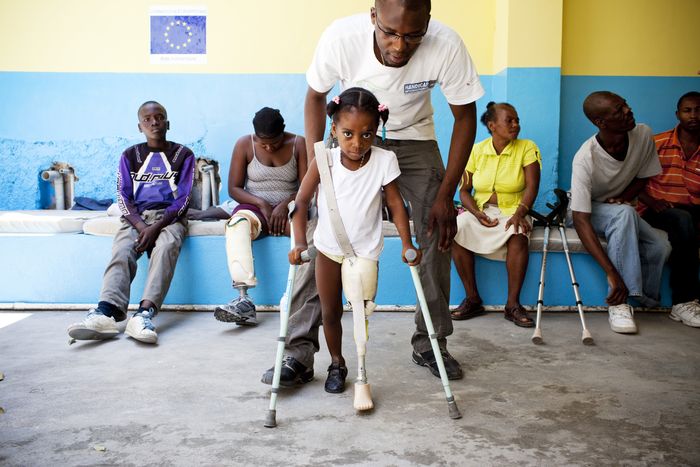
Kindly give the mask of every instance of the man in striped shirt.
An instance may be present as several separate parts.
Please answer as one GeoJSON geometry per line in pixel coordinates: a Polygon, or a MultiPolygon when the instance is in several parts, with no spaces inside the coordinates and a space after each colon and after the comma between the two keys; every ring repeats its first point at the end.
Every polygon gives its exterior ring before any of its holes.
{"type": "Polygon", "coordinates": [[[670,318],[693,327],[700,327],[700,285],[698,277],[700,263],[698,254],[700,230],[700,92],[693,91],[685,94],[678,101],[676,115],[679,122],[674,129],[658,134],[654,137],[663,173],[650,178],[640,198],[638,209],[643,218],[651,225],[667,232],[672,246],[672,251],[669,262],[671,269],[670,281],[673,305],[670,318]]]}

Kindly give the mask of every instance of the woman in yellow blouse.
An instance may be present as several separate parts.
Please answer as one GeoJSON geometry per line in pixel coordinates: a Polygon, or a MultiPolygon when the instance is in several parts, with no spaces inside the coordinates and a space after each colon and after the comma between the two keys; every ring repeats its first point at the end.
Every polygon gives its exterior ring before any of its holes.
{"type": "Polygon", "coordinates": [[[492,259],[505,260],[508,280],[508,296],[505,308],[505,318],[522,327],[533,327],[534,323],[520,303],[520,294],[528,262],[528,246],[532,223],[527,214],[537,195],[540,178],[540,152],[534,142],[518,138],[520,127],[518,114],[511,104],[490,102],[480,120],[488,129],[491,136],[482,142],[475,144],[467,165],[460,189],[460,199],[466,211],[457,217],[458,231],[452,249],[452,256],[468,297],[452,313],[452,320],[468,319],[484,312],[483,304],[477,288],[474,265],[474,253],[492,259]]]}

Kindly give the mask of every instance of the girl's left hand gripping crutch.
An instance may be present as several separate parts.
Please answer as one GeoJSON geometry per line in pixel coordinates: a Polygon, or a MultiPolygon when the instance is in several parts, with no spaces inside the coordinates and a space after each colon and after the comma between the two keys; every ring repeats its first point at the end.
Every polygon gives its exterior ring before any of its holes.
{"type": "MultiPolygon", "coordinates": [[[[440,376],[445,393],[448,406],[449,416],[453,419],[458,419],[462,417],[452,393],[441,353],[432,321],[426,301],[419,275],[418,266],[410,266],[410,270],[421,308],[422,313],[430,339],[431,345],[438,367],[440,376]]],[[[411,263],[416,259],[417,255],[415,250],[410,249],[406,251],[405,257],[411,263]]]]}
{"type": "MultiPolygon", "coordinates": [[[[298,266],[290,264],[285,292],[281,302],[280,313],[280,325],[272,384],[270,403],[264,426],[271,428],[277,426],[276,419],[276,405],[282,366],[282,362],[284,351],[291,305],[293,289],[296,272],[298,266]]],[[[302,261],[307,262],[314,258],[317,252],[313,247],[301,254],[302,261]]],[[[291,216],[293,209],[291,207],[289,216],[290,220],[290,237],[292,248],[295,245],[293,231],[291,227],[291,216]]]]}

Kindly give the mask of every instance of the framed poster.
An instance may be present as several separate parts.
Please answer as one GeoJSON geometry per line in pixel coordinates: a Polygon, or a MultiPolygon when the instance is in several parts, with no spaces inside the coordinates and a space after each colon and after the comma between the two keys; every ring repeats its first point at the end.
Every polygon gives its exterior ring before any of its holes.
{"type": "Polygon", "coordinates": [[[207,64],[206,38],[207,6],[151,6],[149,12],[150,30],[150,64],[207,64]]]}

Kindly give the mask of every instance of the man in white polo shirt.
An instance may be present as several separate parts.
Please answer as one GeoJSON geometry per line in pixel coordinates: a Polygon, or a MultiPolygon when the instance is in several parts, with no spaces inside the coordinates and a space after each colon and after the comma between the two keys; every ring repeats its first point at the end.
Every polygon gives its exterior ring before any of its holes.
{"type": "MultiPolygon", "coordinates": [[[[476,131],[476,100],[484,94],[478,75],[465,46],[458,34],[438,21],[430,20],[430,0],[377,0],[369,13],[343,18],[332,23],[322,35],[307,73],[308,87],[305,104],[305,130],[309,154],[313,154],[313,143],[324,138],[328,93],[338,83],[341,90],[356,86],[371,90],[390,111],[385,140],[378,135],[375,145],[396,152],[402,174],[398,180],[402,196],[410,202],[417,241],[423,251],[421,278],[431,315],[450,379],[462,378],[460,364],[447,352],[446,338],[453,330],[449,311],[450,261],[450,246],[456,231],[453,197],[471,151],[476,131]],[[438,85],[449,104],[454,118],[447,167],[443,163],[436,141],[430,91],[438,85]]],[[[313,356],[318,350],[318,329],[321,319],[320,305],[315,287],[313,262],[298,269],[293,300],[282,385],[308,382],[313,376],[313,356]]],[[[414,363],[428,367],[435,376],[440,376],[420,309],[415,311],[416,330],[412,338],[414,363]]],[[[263,377],[263,382],[271,382],[273,372],[269,370],[263,377]]]]}

